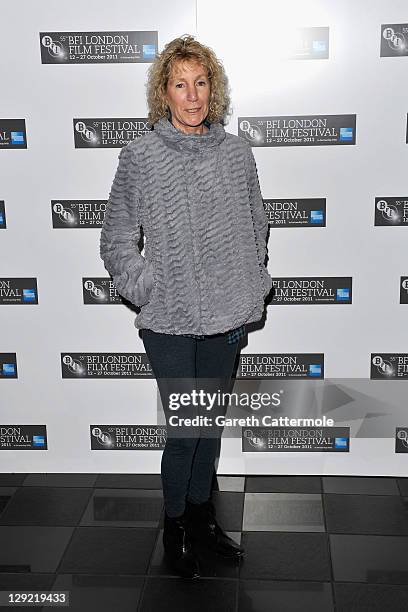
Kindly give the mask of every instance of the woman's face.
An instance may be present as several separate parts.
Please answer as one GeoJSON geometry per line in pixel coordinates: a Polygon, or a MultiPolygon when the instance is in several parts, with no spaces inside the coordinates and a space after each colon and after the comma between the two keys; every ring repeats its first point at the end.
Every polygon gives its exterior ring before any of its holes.
{"type": "Polygon", "coordinates": [[[210,82],[207,76],[207,72],[204,66],[196,62],[184,60],[176,62],[174,66],[167,85],[166,99],[171,112],[173,125],[184,132],[189,133],[193,133],[198,131],[197,129],[205,119],[209,110],[210,88],[210,82]]]}

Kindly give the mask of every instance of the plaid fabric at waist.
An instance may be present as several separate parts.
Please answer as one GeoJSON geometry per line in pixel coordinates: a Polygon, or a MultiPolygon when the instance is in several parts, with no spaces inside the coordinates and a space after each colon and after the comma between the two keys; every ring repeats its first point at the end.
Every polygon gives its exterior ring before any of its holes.
{"type": "MultiPolygon", "coordinates": [[[[246,326],[245,324],[228,332],[227,333],[227,343],[232,344],[236,342],[245,337],[246,333],[246,326]]],[[[188,337],[198,339],[204,339],[209,337],[205,335],[187,334],[179,334],[184,337],[188,337]]]]}

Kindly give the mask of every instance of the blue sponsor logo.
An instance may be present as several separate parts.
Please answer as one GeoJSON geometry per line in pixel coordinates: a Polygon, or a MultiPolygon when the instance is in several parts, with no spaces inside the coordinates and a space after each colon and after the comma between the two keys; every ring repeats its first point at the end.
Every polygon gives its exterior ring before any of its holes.
{"type": "Polygon", "coordinates": [[[340,130],[339,140],[342,141],[352,141],[353,139],[353,128],[349,127],[341,127],[340,130]]]}
{"type": "Polygon", "coordinates": [[[340,437],[335,437],[334,442],[335,449],[336,448],[348,448],[348,438],[340,437]]]}
{"type": "Polygon", "coordinates": [[[35,301],[36,297],[36,294],[35,289],[23,289],[23,301],[28,302],[30,302],[35,301]]]}
{"type": "Polygon", "coordinates": [[[324,219],[323,210],[311,210],[310,213],[310,223],[316,224],[320,224],[323,223],[324,219]]]}
{"type": "Polygon", "coordinates": [[[3,363],[2,370],[3,375],[6,376],[12,376],[16,374],[15,364],[11,363],[3,363]]]}
{"type": "Polygon", "coordinates": [[[321,370],[321,365],[319,364],[309,364],[309,376],[313,376],[313,377],[317,376],[321,376],[322,371],[321,370]]]}
{"type": "Polygon", "coordinates": [[[143,58],[146,59],[151,59],[155,58],[156,52],[156,45],[152,44],[143,44],[143,58]]]}
{"type": "Polygon", "coordinates": [[[322,40],[313,40],[312,42],[312,46],[313,52],[318,53],[322,53],[326,51],[326,41],[322,40]]]}
{"type": "Polygon", "coordinates": [[[40,435],[33,435],[33,445],[36,446],[44,446],[45,444],[45,440],[44,436],[40,435]]]}
{"type": "Polygon", "coordinates": [[[25,143],[24,132],[18,131],[12,131],[11,134],[11,143],[15,145],[24,145],[25,143]]]}
{"type": "Polygon", "coordinates": [[[350,298],[350,293],[348,288],[337,288],[336,293],[336,299],[340,301],[347,300],[351,299],[350,298]]]}

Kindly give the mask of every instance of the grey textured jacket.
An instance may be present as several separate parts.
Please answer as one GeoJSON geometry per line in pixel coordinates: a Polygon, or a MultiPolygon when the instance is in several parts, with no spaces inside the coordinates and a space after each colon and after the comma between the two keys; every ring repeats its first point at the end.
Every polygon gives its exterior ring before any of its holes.
{"type": "Polygon", "coordinates": [[[119,293],[141,309],[135,320],[135,328],[149,328],[157,332],[173,334],[193,333],[209,335],[224,332],[261,318],[265,307],[264,299],[271,289],[272,280],[265,266],[268,221],[263,205],[254,158],[250,145],[240,137],[226,132],[221,123],[211,123],[209,131],[203,134],[185,134],[164,117],[155,123],[153,130],[134,140],[120,150],[118,165],[111,189],[100,238],[100,255],[119,293]],[[141,225],[145,234],[144,256],[138,250],[141,225]]]}

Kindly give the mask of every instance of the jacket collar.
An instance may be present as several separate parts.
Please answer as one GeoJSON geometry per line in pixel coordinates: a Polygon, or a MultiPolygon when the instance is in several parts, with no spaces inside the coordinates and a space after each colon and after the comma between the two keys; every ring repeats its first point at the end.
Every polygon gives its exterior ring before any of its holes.
{"type": "Polygon", "coordinates": [[[154,124],[154,130],[163,141],[170,147],[182,152],[196,152],[200,153],[217,146],[225,139],[226,133],[222,124],[217,122],[211,123],[206,122],[207,127],[209,127],[209,131],[203,134],[187,134],[175,127],[167,117],[163,117],[154,124]]]}

